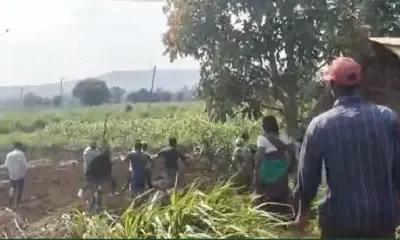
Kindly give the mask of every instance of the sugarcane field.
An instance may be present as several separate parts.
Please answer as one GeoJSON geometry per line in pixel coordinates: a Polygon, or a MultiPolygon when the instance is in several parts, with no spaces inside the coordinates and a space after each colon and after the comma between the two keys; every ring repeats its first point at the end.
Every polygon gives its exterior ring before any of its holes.
{"type": "Polygon", "coordinates": [[[58,238],[185,239],[251,238],[394,239],[400,238],[400,104],[400,4],[393,0],[340,1],[210,0],[36,0],[1,0],[0,5],[0,237],[6,239],[58,238]]]}

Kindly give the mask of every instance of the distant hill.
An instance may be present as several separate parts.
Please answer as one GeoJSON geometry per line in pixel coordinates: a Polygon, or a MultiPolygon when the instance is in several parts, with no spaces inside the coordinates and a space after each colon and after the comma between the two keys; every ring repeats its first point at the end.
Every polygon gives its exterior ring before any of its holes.
{"type": "MultiPolygon", "coordinates": [[[[109,87],[118,86],[128,91],[129,92],[133,90],[138,90],[142,88],[150,89],[152,74],[152,70],[143,70],[141,71],[112,71],[93,78],[97,78],[105,81],[109,87]]],[[[186,85],[186,86],[191,87],[198,83],[200,76],[198,70],[167,70],[159,69],[156,73],[154,85],[154,90],[161,88],[171,91],[177,91],[186,85]]],[[[60,91],[60,83],[53,83],[50,84],[23,86],[24,93],[32,92],[40,96],[49,97],[59,95],[60,91]]],[[[12,99],[19,98],[21,90],[21,86],[0,86],[0,100],[12,99]]],[[[82,79],[77,80],[65,81],[63,85],[64,93],[68,96],[77,82],[85,78],[84,76],[82,79]]]]}

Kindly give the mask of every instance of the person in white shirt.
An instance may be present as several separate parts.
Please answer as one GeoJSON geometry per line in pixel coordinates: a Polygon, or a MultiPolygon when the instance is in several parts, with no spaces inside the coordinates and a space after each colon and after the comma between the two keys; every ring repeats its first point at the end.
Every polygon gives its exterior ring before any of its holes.
{"type": "Polygon", "coordinates": [[[87,174],[90,163],[97,157],[101,154],[101,152],[97,147],[97,143],[96,141],[92,141],[88,147],[84,150],[83,155],[83,170],[85,177],[85,183],[84,187],[80,189],[78,193],[78,197],[82,198],[83,196],[84,191],[88,189],[89,187],[93,182],[93,180],[91,176],[87,174]]]}
{"type": "Polygon", "coordinates": [[[15,142],[13,145],[13,150],[9,153],[7,155],[5,162],[1,167],[7,169],[9,173],[10,182],[9,197],[9,206],[12,207],[16,198],[16,206],[18,207],[21,201],[24,187],[24,182],[25,178],[28,168],[28,164],[26,156],[23,151],[23,144],[19,142],[15,142]]]}

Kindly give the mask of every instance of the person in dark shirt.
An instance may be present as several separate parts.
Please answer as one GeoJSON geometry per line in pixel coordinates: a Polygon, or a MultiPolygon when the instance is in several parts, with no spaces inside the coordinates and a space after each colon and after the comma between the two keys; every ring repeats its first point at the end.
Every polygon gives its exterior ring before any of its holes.
{"type": "Polygon", "coordinates": [[[173,137],[169,137],[169,147],[164,148],[160,150],[157,157],[161,157],[164,159],[166,172],[167,174],[169,184],[168,184],[171,188],[175,186],[175,181],[177,185],[180,188],[184,187],[184,178],[183,173],[179,171],[179,167],[178,160],[181,159],[188,168],[190,166],[189,165],[187,161],[187,157],[177,148],[177,139],[173,137]]]}
{"type": "Polygon", "coordinates": [[[88,181],[96,185],[100,185],[104,183],[105,182],[109,182],[111,185],[112,194],[116,192],[116,182],[113,176],[112,175],[112,163],[110,151],[108,147],[107,146],[102,150],[101,154],[94,158],[92,162],[89,164],[87,172],[87,177],[91,178],[92,181],[88,181]]]}
{"type": "Polygon", "coordinates": [[[340,57],[334,60],[324,76],[324,80],[328,83],[336,100],[332,108],[313,119],[309,125],[305,134],[299,158],[298,182],[294,195],[298,198],[299,208],[296,222],[301,231],[305,231],[308,225],[308,212],[312,201],[315,197],[321,180],[323,162],[325,166],[327,184],[329,188],[326,196],[319,206],[319,223],[321,230],[321,238],[395,238],[395,231],[400,215],[400,208],[397,201],[400,185],[399,131],[396,113],[387,107],[377,105],[366,102],[357,94],[357,89],[362,81],[361,66],[351,58],[340,57]]]}
{"type": "Polygon", "coordinates": [[[143,192],[145,188],[146,178],[146,173],[145,169],[147,164],[148,164],[146,156],[142,151],[142,142],[138,139],[135,144],[134,149],[133,151],[129,152],[126,158],[130,163],[132,170],[131,192],[134,194],[143,192]]]}

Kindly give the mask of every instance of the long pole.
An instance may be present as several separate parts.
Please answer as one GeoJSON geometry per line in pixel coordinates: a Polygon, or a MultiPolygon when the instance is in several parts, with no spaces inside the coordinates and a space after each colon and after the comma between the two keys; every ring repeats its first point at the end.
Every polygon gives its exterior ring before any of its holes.
{"type": "Polygon", "coordinates": [[[150,91],[150,97],[148,105],[149,110],[151,108],[151,104],[153,99],[153,93],[154,83],[156,71],[156,66],[154,66],[153,70],[152,79],[150,91]]]}
{"type": "Polygon", "coordinates": [[[24,106],[23,97],[23,93],[24,91],[23,86],[21,86],[20,91],[20,101],[22,108],[24,106]]]}
{"type": "Polygon", "coordinates": [[[61,78],[60,81],[60,107],[62,107],[63,103],[63,84],[64,78],[61,78]]]}

